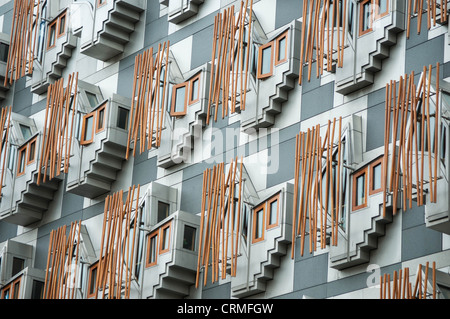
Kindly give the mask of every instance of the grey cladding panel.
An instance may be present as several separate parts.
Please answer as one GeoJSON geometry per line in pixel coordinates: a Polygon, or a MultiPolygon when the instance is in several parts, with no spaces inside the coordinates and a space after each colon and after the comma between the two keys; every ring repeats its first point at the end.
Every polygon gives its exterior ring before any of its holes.
{"type": "Polygon", "coordinates": [[[334,82],[331,82],[322,86],[318,88],[302,94],[301,115],[301,120],[304,120],[314,116],[332,109],[333,108],[334,92],[334,82]]]}

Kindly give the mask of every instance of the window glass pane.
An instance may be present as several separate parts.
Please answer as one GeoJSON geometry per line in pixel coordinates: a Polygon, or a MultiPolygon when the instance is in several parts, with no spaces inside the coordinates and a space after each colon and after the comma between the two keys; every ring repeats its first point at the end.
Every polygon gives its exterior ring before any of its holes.
{"type": "Polygon", "coordinates": [[[278,200],[275,200],[270,203],[269,214],[269,224],[272,225],[277,223],[278,205],[278,200]]]}
{"type": "Polygon", "coordinates": [[[10,289],[7,289],[7,290],[3,292],[3,299],[10,299],[10,289]]]}
{"type": "Polygon", "coordinates": [[[17,172],[22,173],[24,171],[25,165],[26,148],[25,148],[20,151],[19,160],[19,171],[17,172]]]}
{"type": "Polygon", "coordinates": [[[97,106],[98,102],[97,96],[94,94],[90,92],[87,91],[85,92],[89,102],[90,106],[93,107],[97,106]]]}
{"type": "Polygon", "coordinates": [[[192,101],[197,100],[199,92],[198,91],[199,81],[197,78],[192,84],[192,88],[190,100],[192,101]]]}
{"type": "Polygon", "coordinates": [[[186,86],[183,86],[176,89],[175,103],[174,112],[178,113],[180,112],[184,112],[185,104],[186,90],[186,86]]]}
{"type": "Polygon", "coordinates": [[[278,43],[278,61],[281,61],[285,59],[286,57],[286,37],[283,37],[278,43]]]}
{"type": "Polygon", "coordinates": [[[446,149],[446,140],[447,130],[443,123],[442,125],[441,123],[441,131],[440,150],[440,158],[443,164],[445,165],[446,149]]]}
{"type": "Polygon", "coordinates": [[[263,209],[260,209],[260,210],[256,212],[255,217],[256,218],[255,225],[255,237],[253,238],[257,239],[262,237],[263,227],[263,209]]]}
{"type": "Polygon", "coordinates": [[[354,12],[354,3],[353,1],[349,3],[348,20],[348,30],[350,37],[353,37],[353,30],[354,12]]]}
{"type": "Polygon", "coordinates": [[[90,116],[85,119],[84,141],[87,141],[91,139],[93,130],[93,121],[94,117],[92,116],[90,116]]]}
{"type": "Polygon", "coordinates": [[[128,118],[129,112],[127,109],[120,107],[118,107],[117,123],[116,124],[117,127],[123,129],[127,129],[128,122],[128,118]]]}
{"type": "Polygon", "coordinates": [[[14,284],[13,295],[12,299],[17,299],[19,298],[20,286],[20,281],[19,281],[14,284]]]}
{"type": "Polygon", "coordinates": [[[28,153],[28,161],[33,161],[35,157],[35,149],[36,143],[35,141],[31,143],[30,142],[28,153]]]}
{"type": "Polygon", "coordinates": [[[154,263],[156,262],[157,246],[157,235],[156,235],[152,237],[151,236],[150,243],[150,247],[149,258],[148,262],[150,263],[154,263]]]}
{"type": "Polygon", "coordinates": [[[262,50],[261,69],[261,74],[266,74],[271,72],[271,62],[272,58],[271,53],[272,55],[272,48],[270,47],[268,47],[262,50]]]}
{"type": "Polygon", "coordinates": [[[196,229],[193,227],[185,225],[184,228],[183,244],[183,248],[186,249],[194,251],[195,249],[195,237],[196,229]]]}
{"type": "Polygon", "coordinates": [[[373,172],[372,173],[373,178],[372,183],[372,189],[375,190],[380,189],[381,187],[381,163],[372,168],[373,172]]]}
{"type": "Polygon", "coordinates": [[[99,119],[98,117],[98,125],[97,130],[99,130],[103,128],[104,126],[104,122],[105,110],[104,108],[102,109],[98,112],[99,119]]]}
{"type": "Polygon", "coordinates": [[[21,124],[19,124],[19,126],[20,128],[24,139],[27,140],[31,137],[32,133],[31,132],[31,128],[28,126],[21,124]]]}
{"type": "Polygon", "coordinates": [[[64,34],[65,30],[65,15],[63,15],[60,19],[59,34],[57,35],[61,35],[64,34]]]}
{"type": "Polygon", "coordinates": [[[387,1],[389,0],[380,0],[378,1],[379,5],[378,13],[381,14],[386,12],[387,10],[387,1]]]}
{"type": "Polygon", "coordinates": [[[40,281],[34,280],[33,281],[32,290],[31,299],[42,299],[43,295],[43,293],[44,283],[40,281]]]}
{"type": "Polygon", "coordinates": [[[168,204],[164,202],[158,201],[158,218],[157,222],[159,222],[163,220],[164,219],[169,216],[169,204],[168,204]]]}
{"type": "Polygon", "coordinates": [[[10,276],[13,276],[20,272],[20,271],[24,269],[24,259],[19,258],[15,257],[13,257],[12,271],[12,275],[10,276]]]}
{"type": "Polygon", "coordinates": [[[55,43],[55,38],[56,28],[56,24],[54,24],[50,27],[49,38],[49,45],[47,46],[52,47],[55,43]]]}
{"type": "Polygon", "coordinates": [[[244,205],[243,217],[242,224],[242,235],[244,239],[244,242],[247,243],[248,224],[248,210],[246,205],[244,205]]]}
{"type": "Polygon", "coordinates": [[[169,247],[169,238],[170,226],[167,227],[163,229],[162,238],[162,244],[161,249],[163,250],[167,250],[169,247]]]}
{"type": "Polygon", "coordinates": [[[356,186],[356,205],[359,206],[364,204],[365,202],[365,174],[361,174],[363,175],[358,176],[356,180],[357,185],[356,186]]]}
{"type": "Polygon", "coordinates": [[[368,2],[364,4],[363,11],[363,21],[362,30],[365,31],[369,29],[370,27],[371,9],[371,2],[368,2]]]}

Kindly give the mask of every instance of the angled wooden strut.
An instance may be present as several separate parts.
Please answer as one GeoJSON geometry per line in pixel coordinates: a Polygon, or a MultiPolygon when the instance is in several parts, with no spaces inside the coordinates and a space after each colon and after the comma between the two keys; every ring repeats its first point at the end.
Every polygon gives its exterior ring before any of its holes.
{"type": "Polygon", "coordinates": [[[79,251],[81,227],[81,221],[71,223],[68,235],[66,225],[51,231],[48,251],[44,285],[43,299],[75,299],[76,295],[77,283],[79,279],[79,268],[80,258],[79,251]]]}
{"type": "MultiPolygon", "coordinates": [[[[417,87],[414,81],[414,73],[400,77],[399,82],[391,81],[386,86],[384,149],[384,187],[383,216],[386,216],[386,198],[391,195],[393,212],[397,213],[398,198],[402,198],[402,210],[412,209],[412,201],[416,197],[418,206],[423,206],[425,193],[429,193],[430,202],[435,203],[437,199],[438,162],[439,152],[437,138],[440,126],[439,107],[439,79],[436,80],[436,89],[432,90],[431,84],[432,74],[432,65],[424,66],[417,87]],[[434,96],[434,111],[431,104],[434,96]],[[429,170],[424,170],[427,165],[429,170]]],[[[439,77],[439,62],[436,66],[436,76],[439,77]]]]}
{"type": "Polygon", "coordinates": [[[337,246],[340,217],[340,212],[342,208],[342,204],[339,199],[342,195],[342,191],[340,175],[342,170],[342,144],[341,140],[342,118],[336,119],[328,122],[325,138],[321,138],[319,125],[309,129],[305,132],[300,132],[296,137],[295,166],[295,172],[292,221],[293,227],[291,254],[291,258],[294,258],[296,238],[300,236],[300,252],[303,257],[306,236],[309,235],[309,250],[311,254],[316,249],[320,238],[321,248],[325,248],[326,243],[327,229],[331,227],[331,244],[337,246]],[[333,169],[337,170],[335,183],[333,169]],[[335,143],[335,136],[338,138],[335,143]],[[329,220],[331,225],[327,225],[329,220]]]}
{"type": "Polygon", "coordinates": [[[133,81],[132,101],[129,120],[126,159],[128,159],[132,145],[134,146],[133,151],[133,156],[135,156],[137,147],[141,153],[153,147],[159,148],[161,141],[161,136],[164,123],[166,96],[166,92],[169,68],[169,50],[170,42],[168,41],[158,45],[158,49],[155,53],[151,48],[136,56],[133,81]]]}
{"type": "Polygon", "coordinates": [[[311,80],[313,64],[316,63],[316,77],[320,77],[324,71],[332,72],[334,67],[343,67],[345,43],[346,25],[346,14],[342,14],[342,19],[338,11],[342,9],[346,12],[348,0],[312,0],[303,2],[302,13],[302,27],[300,43],[300,58],[299,85],[301,85],[303,80],[303,69],[307,65],[307,81],[311,80]]]}
{"type": "Polygon", "coordinates": [[[219,280],[219,273],[222,279],[226,279],[227,268],[229,263],[231,276],[236,276],[237,260],[239,252],[239,225],[241,218],[242,190],[242,172],[243,166],[242,157],[239,165],[237,156],[230,164],[228,174],[225,173],[225,164],[221,163],[210,169],[205,170],[203,176],[200,233],[198,247],[197,274],[196,275],[196,287],[199,287],[200,272],[203,268],[204,276],[203,282],[206,286],[208,274],[210,268],[212,273],[211,278],[213,283],[219,280]],[[236,200],[236,191],[238,192],[236,200]]]}
{"type": "Polygon", "coordinates": [[[64,83],[64,77],[48,87],[47,100],[44,123],[44,128],[41,143],[41,149],[39,158],[38,175],[37,183],[46,182],[47,179],[51,180],[62,173],[68,173],[72,142],[71,142],[74,129],[74,118],[76,111],[76,101],[77,93],[78,73],[74,73],[69,75],[66,88],[63,87],[64,83]]]}
{"type": "Polygon", "coordinates": [[[10,38],[10,45],[8,54],[4,84],[6,86],[16,80],[28,74],[32,74],[33,69],[34,51],[36,44],[36,37],[39,26],[40,6],[40,0],[14,0],[14,4],[13,15],[10,38]]]}
{"type": "Polygon", "coordinates": [[[246,0],[245,3],[241,0],[239,13],[235,14],[235,7],[231,6],[222,13],[218,13],[215,18],[212,48],[212,58],[206,123],[209,124],[212,116],[215,122],[217,120],[220,106],[221,110],[222,118],[236,112],[238,106],[241,111],[245,110],[246,97],[248,82],[248,76],[250,61],[249,56],[252,26],[253,0],[246,0]],[[245,35],[245,30],[247,30],[247,38],[245,35]],[[211,113],[214,107],[214,114],[211,113]]]}
{"type": "Polygon", "coordinates": [[[138,228],[139,212],[138,206],[139,202],[140,185],[129,187],[127,196],[124,203],[124,192],[120,191],[108,196],[105,201],[100,253],[98,264],[97,277],[95,285],[95,297],[100,298],[100,289],[102,299],[130,299],[131,283],[135,262],[135,251],[138,228]]]}

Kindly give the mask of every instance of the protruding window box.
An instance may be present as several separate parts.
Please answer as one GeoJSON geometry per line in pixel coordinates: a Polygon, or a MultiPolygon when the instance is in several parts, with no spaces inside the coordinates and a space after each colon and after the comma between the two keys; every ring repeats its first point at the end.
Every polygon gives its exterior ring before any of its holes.
{"type": "MultiPolygon", "coordinates": [[[[298,79],[300,63],[299,58],[300,46],[301,24],[296,20],[291,23],[289,27],[281,29],[271,38],[265,41],[259,46],[252,42],[250,46],[250,57],[252,61],[249,72],[248,79],[248,91],[246,98],[245,112],[240,113],[242,125],[243,130],[256,129],[273,126],[275,122],[275,116],[281,112],[282,103],[287,101],[289,91],[297,85],[296,80],[298,79]]],[[[257,20],[254,25],[258,25],[257,20]]],[[[261,30],[256,26],[256,30],[261,30]]]]}
{"type": "Polygon", "coordinates": [[[382,177],[384,156],[379,156],[362,163],[355,167],[350,176],[350,190],[349,202],[351,203],[349,208],[350,214],[346,214],[345,219],[343,222],[345,231],[340,231],[338,235],[338,246],[330,245],[330,267],[336,269],[342,269],[369,262],[370,260],[370,251],[377,248],[378,238],[385,234],[385,224],[392,222],[392,196],[386,196],[386,215],[383,217],[383,211],[384,181],[382,177]]]}
{"type": "Polygon", "coordinates": [[[0,291],[0,299],[42,299],[42,296],[44,289],[45,272],[43,270],[27,267],[14,276],[8,281],[5,284],[0,291]]]}
{"type": "Polygon", "coordinates": [[[6,98],[6,93],[9,89],[9,85],[5,86],[4,84],[4,80],[6,75],[6,70],[8,54],[9,46],[9,35],[4,33],[0,32],[0,101],[6,98]]]}
{"type": "Polygon", "coordinates": [[[45,27],[43,32],[44,38],[39,37],[39,41],[43,41],[42,48],[42,55],[35,60],[31,83],[31,93],[42,94],[47,92],[48,86],[63,76],[63,71],[66,66],[68,61],[72,55],[72,50],[77,46],[77,38],[73,33],[71,27],[70,15],[68,9],[64,9],[52,19],[47,18],[49,21],[45,27]]]}
{"type": "Polygon", "coordinates": [[[19,273],[24,269],[32,265],[32,261],[33,247],[27,244],[22,243],[11,240],[8,240],[0,245],[0,287],[3,286],[19,273]]]}
{"type": "Polygon", "coordinates": [[[180,211],[176,211],[149,229],[145,241],[145,267],[143,275],[143,298],[182,298],[188,296],[190,292],[190,287],[195,284],[195,277],[197,265],[197,255],[200,218],[196,215],[180,211]]]}
{"type": "MultiPolygon", "coordinates": [[[[210,81],[209,82],[210,68],[209,63],[198,69],[194,70],[183,80],[173,85],[169,85],[167,112],[165,116],[165,128],[162,133],[161,141],[161,145],[158,150],[158,166],[166,168],[188,161],[191,157],[195,144],[195,139],[200,136],[206,122],[206,118],[208,102],[207,97],[210,81]]],[[[171,74],[174,68],[171,64],[171,74]]]]}
{"type": "Polygon", "coordinates": [[[197,14],[199,9],[199,6],[204,3],[204,0],[164,0],[160,0],[160,3],[166,5],[168,8],[168,21],[172,23],[178,24],[197,14]]]}
{"type": "Polygon", "coordinates": [[[96,0],[93,11],[88,10],[87,7],[79,10],[78,15],[82,24],[75,27],[81,29],[81,40],[80,38],[81,47],[80,52],[91,57],[104,61],[106,61],[124,52],[128,43],[132,40],[132,35],[140,21],[142,13],[146,8],[146,1],[140,0],[103,0],[99,2],[96,0]]]}
{"type": "Polygon", "coordinates": [[[78,118],[76,137],[72,150],[73,154],[67,176],[67,191],[84,197],[93,198],[111,191],[111,184],[115,181],[125,159],[128,135],[129,112],[131,101],[113,93],[112,99],[102,100],[100,95],[84,90],[80,97],[85,110],[78,118]]]}
{"type": "Polygon", "coordinates": [[[404,1],[400,0],[366,0],[362,1],[350,0],[347,5],[346,20],[346,27],[344,56],[342,68],[336,68],[336,92],[345,95],[353,92],[369,85],[373,84],[375,73],[381,70],[383,65],[382,61],[389,57],[390,47],[396,44],[398,33],[405,30],[405,18],[407,9],[404,1]]]}
{"type": "Polygon", "coordinates": [[[274,269],[280,267],[280,257],[285,256],[288,252],[287,248],[292,241],[292,223],[293,185],[289,183],[284,183],[280,189],[272,192],[265,197],[260,199],[253,207],[250,211],[246,211],[243,215],[242,221],[245,225],[240,242],[240,253],[237,262],[236,277],[231,277],[231,291],[232,297],[241,298],[257,294],[265,291],[269,280],[274,279],[274,269]],[[243,236],[246,240],[242,240],[243,236]]]}

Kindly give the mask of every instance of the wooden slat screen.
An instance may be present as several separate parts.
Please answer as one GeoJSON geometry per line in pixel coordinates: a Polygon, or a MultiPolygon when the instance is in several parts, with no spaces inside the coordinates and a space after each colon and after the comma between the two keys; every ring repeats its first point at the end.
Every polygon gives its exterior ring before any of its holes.
{"type": "Polygon", "coordinates": [[[219,280],[219,272],[221,272],[221,278],[225,280],[227,263],[230,262],[231,272],[231,276],[236,276],[239,236],[239,227],[241,218],[242,168],[243,166],[242,157],[239,165],[237,156],[236,159],[231,161],[228,174],[225,173],[225,163],[217,164],[213,169],[204,170],[203,177],[200,232],[198,248],[198,262],[197,267],[196,288],[199,285],[200,269],[204,268],[204,277],[203,282],[205,286],[207,282],[208,269],[211,265],[212,274],[211,279],[213,283],[219,280]],[[237,203],[235,197],[236,191],[238,191],[237,203]],[[221,263],[221,271],[219,266],[221,263]]]}
{"type": "Polygon", "coordinates": [[[102,299],[121,299],[123,294],[124,299],[129,299],[130,295],[132,274],[135,263],[135,258],[136,240],[138,228],[139,211],[138,207],[139,201],[140,185],[129,188],[127,197],[124,204],[123,199],[123,190],[117,192],[107,197],[105,203],[103,224],[97,276],[95,294],[95,298],[98,298],[99,290],[102,289],[102,299]],[[135,200],[135,208],[132,208],[135,200]],[[133,216],[134,211],[134,221],[132,220],[133,216]]]}
{"type": "Polygon", "coordinates": [[[67,225],[62,226],[56,230],[52,230],[50,234],[50,239],[47,260],[47,265],[45,275],[43,299],[72,299],[76,298],[76,288],[79,266],[79,252],[81,219],[80,221],[71,223],[69,235],[67,237],[67,225]]]}
{"type": "MultiPolygon", "coordinates": [[[[436,65],[436,92],[431,91],[432,65],[423,69],[418,85],[416,86],[414,80],[414,72],[401,78],[399,82],[391,81],[386,86],[384,149],[384,193],[392,193],[392,202],[394,215],[397,210],[397,201],[399,197],[399,192],[402,192],[402,206],[404,212],[407,208],[411,209],[414,195],[417,195],[417,206],[424,205],[425,188],[427,185],[431,202],[436,202],[439,148],[438,147],[439,121],[439,94],[434,93],[439,91],[439,63],[436,65]],[[436,97],[434,114],[430,113],[430,99],[432,95],[436,97]],[[431,122],[434,118],[434,132],[431,132],[431,122]],[[389,161],[389,146],[391,142],[391,158],[389,161]],[[427,160],[428,172],[423,171],[427,160]],[[425,155],[425,143],[428,147],[428,151],[425,155]],[[434,160],[432,157],[429,153],[434,153],[434,160]],[[435,141],[432,146],[432,137],[435,141]],[[409,124],[409,130],[406,129],[409,124]],[[418,124],[421,128],[419,131],[418,124]]],[[[383,200],[383,217],[386,213],[386,200],[383,200]]]]}
{"type": "Polygon", "coordinates": [[[342,204],[340,200],[342,196],[342,188],[340,188],[342,144],[341,140],[342,118],[332,120],[328,122],[326,134],[324,140],[320,135],[320,126],[318,125],[304,132],[300,132],[296,137],[294,194],[293,211],[293,225],[291,258],[294,258],[296,236],[301,236],[300,249],[302,257],[304,253],[305,237],[309,233],[309,249],[311,253],[317,249],[318,235],[320,238],[321,248],[325,248],[327,228],[331,227],[331,244],[337,246],[339,221],[342,204]],[[333,165],[336,170],[336,181],[333,181],[333,165]],[[331,225],[327,225],[327,219],[331,219],[331,225]],[[333,154],[337,154],[337,159],[333,160],[333,154]],[[338,143],[334,142],[336,136],[338,143]]]}
{"type": "Polygon", "coordinates": [[[135,63],[133,85],[132,102],[129,121],[129,128],[126,157],[128,160],[131,144],[134,141],[133,157],[136,153],[136,149],[139,144],[140,154],[146,149],[151,149],[153,144],[159,148],[161,141],[161,135],[164,122],[167,77],[169,70],[169,50],[170,42],[168,41],[158,45],[158,51],[154,53],[152,47],[135,57],[135,63]]]}
{"type": "Polygon", "coordinates": [[[241,7],[237,17],[235,15],[234,6],[229,7],[222,13],[218,13],[215,19],[214,27],[213,44],[207,116],[206,124],[209,124],[211,116],[211,110],[214,106],[214,114],[213,118],[216,122],[220,104],[222,117],[228,116],[228,112],[235,113],[237,104],[240,103],[240,110],[245,110],[246,99],[250,59],[249,59],[252,24],[253,0],[241,1],[241,7]],[[244,31],[248,23],[247,36],[247,48],[244,52],[244,43],[246,39],[244,31]],[[250,9],[248,7],[250,1],[250,9]]]}
{"type": "Polygon", "coordinates": [[[427,28],[428,30],[435,26],[438,21],[441,23],[446,23],[448,19],[447,4],[447,0],[408,0],[407,27],[407,38],[411,37],[410,36],[411,28],[410,24],[413,17],[417,17],[417,34],[420,34],[421,29],[423,20],[425,15],[426,15],[425,19],[427,20],[427,28]]]}
{"type": "Polygon", "coordinates": [[[7,160],[7,156],[9,143],[8,138],[9,140],[9,133],[12,107],[10,105],[9,107],[5,107],[1,109],[0,116],[0,126],[2,130],[1,136],[0,153],[0,157],[2,153],[3,155],[1,159],[1,166],[2,172],[1,170],[0,185],[0,199],[2,196],[2,191],[4,179],[5,165],[7,160]]]}
{"type": "Polygon", "coordinates": [[[14,7],[11,31],[10,40],[10,44],[7,62],[4,84],[6,86],[8,82],[11,84],[13,80],[19,79],[27,74],[31,74],[33,70],[34,52],[39,22],[40,6],[40,0],[14,0],[14,7]]]}
{"type": "Polygon", "coordinates": [[[69,162],[72,143],[72,137],[74,129],[74,119],[76,111],[76,102],[78,82],[78,73],[74,73],[69,75],[67,86],[64,90],[64,77],[48,87],[47,99],[44,128],[41,144],[41,149],[38,170],[38,178],[37,182],[39,185],[43,174],[43,182],[47,181],[47,175],[49,180],[53,179],[55,176],[59,176],[61,172],[67,173],[69,166],[69,162]]]}
{"type": "Polygon", "coordinates": [[[343,67],[346,27],[347,0],[313,0],[309,1],[303,1],[302,15],[303,19],[301,35],[300,56],[299,85],[302,85],[303,68],[306,64],[308,68],[307,80],[310,81],[314,61],[316,64],[316,77],[322,76],[324,70],[331,72],[334,64],[338,67],[343,67]],[[342,21],[340,19],[339,8],[343,8],[342,21]]]}
{"type": "Polygon", "coordinates": [[[431,293],[428,293],[429,264],[427,261],[425,267],[424,273],[425,272],[424,278],[422,278],[422,264],[419,264],[416,276],[416,281],[413,289],[412,283],[410,281],[409,268],[407,267],[398,271],[394,271],[392,281],[392,287],[391,284],[391,279],[390,274],[385,274],[380,277],[380,299],[436,299],[436,263],[432,262],[432,282],[431,293]]]}

